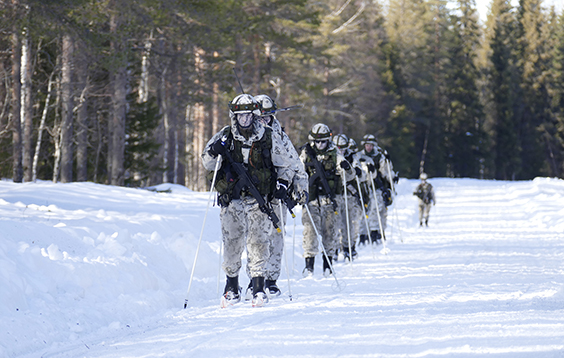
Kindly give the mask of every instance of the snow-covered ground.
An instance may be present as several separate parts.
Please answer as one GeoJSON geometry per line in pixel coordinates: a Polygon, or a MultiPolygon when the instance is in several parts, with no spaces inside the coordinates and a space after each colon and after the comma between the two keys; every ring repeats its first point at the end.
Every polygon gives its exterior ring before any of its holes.
{"type": "MultiPolygon", "coordinates": [[[[210,206],[186,310],[183,309],[209,194],[197,193],[177,185],[159,185],[160,192],[83,183],[61,184],[0,182],[0,357],[325,357],[564,357],[564,180],[539,178],[532,181],[511,182],[464,179],[430,179],[438,195],[428,228],[418,228],[416,198],[411,194],[419,181],[402,179],[397,188],[398,196],[389,214],[388,255],[381,254],[381,247],[360,247],[359,258],[350,264],[339,261],[335,266],[338,280],[321,276],[321,259],[317,259],[315,277],[302,279],[301,210],[296,220],[287,222],[286,251],[290,275],[283,271],[279,284],[284,294],[260,309],[243,302],[225,310],[219,308],[219,294],[224,284],[224,273],[219,274],[220,228],[218,207],[210,206]]],[[[241,285],[246,286],[249,280],[242,274],[241,285]]]]}

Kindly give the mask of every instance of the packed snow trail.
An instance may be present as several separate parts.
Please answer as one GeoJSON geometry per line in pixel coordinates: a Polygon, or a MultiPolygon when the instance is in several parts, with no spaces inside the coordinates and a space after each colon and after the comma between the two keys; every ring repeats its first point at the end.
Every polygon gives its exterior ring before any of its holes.
{"type": "MultiPolygon", "coordinates": [[[[343,291],[334,290],[334,278],[323,278],[320,257],[316,260],[314,277],[301,278],[301,211],[297,210],[296,258],[291,277],[293,301],[289,301],[285,269],[278,283],[284,293],[261,308],[252,308],[249,301],[221,310],[217,290],[219,239],[219,222],[217,208],[210,210],[204,241],[187,310],[182,307],[207,197],[205,193],[193,193],[174,186],[171,195],[129,189],[89,185],[25,185],[0,182],[0,286],[10,288],[11,295],[2,294],[0,356],[17,357],[444,357],[564,357],[564,180],[538,178],[533,181],[507,182],[460,179],[431,179],[437,196],[437,205],[432,208],[428,228],[418,226],[417,199],[412,194],[418,180],[400,180],[395,204],[403,243],[400,239],[394,211],[388,213],[388,255],[368,247],[359,247],[359,256],[352,266],[340,260],[334,266],[340,282],[346,285],[343,291]],[[45,192],[50,192],[50,204],[40,202],[45,192]],[[59,239],[56,230],[63,230],[68,236],[59,239]],[[75,197],[91,197],[71,205],[75,197]],[[39,242],[32,243],[27,236],[34,235],[39,242]],[[15,304],[25,309],[10,310],[15,304]]],[[[287,224],[286,253],[292,253],[292,219],[287,224]]],[[[240,283],[245,289],[248,281],[243,272],[240,283]]],[[[225,278],[221,272],[221,289],[225,278]]]]}

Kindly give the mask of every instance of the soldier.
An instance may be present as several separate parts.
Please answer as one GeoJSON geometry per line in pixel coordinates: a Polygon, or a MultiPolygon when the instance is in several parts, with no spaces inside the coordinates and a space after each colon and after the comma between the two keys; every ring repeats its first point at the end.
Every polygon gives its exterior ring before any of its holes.
{"type": "Polygon", "coordinates": [[[341,176],[344,172],[346,181],[352,180],[355,173],[351,166],[332,144],[330,140],[332,135],[331,131],[327,125],[319,123],[313,126],[308,135],[309,142],[300,148],[300,157],[309,176],[309,200],[307,206],[314,222],[312,222],[306,211],[302,215],[302,222],[304,226],[303,235],[303,244],[305,263],[303,273],[304,277],[313,275],[315,258],[319,251],[319,242],[313,225],[317,228],[322,240],[322,244],[327,256],[323,254],[323,273],[326,277],[331,274],[332,256],[338,245],[337,203],[335,196],[342,193],[341,176]]]}
{"type": "MultiPolygon", "coordinates": [[[[340,154],[353,166],[356,175],[350,181],[346,183],[346,194],[337,195],[337,199],[339,208],[339,216],[340,228],[339,233],[340,241],[340,245],[345,259],[351,259],[351,254],[353,259],[357,256],[356,245],[356,241],[359,235],[359,231],[362,217],[362,212],[361,201],[356,178],[362,176],[362,170],[360,164],[356,159],[352,150],[350,149],[349,140],[345,134],[339,134],[333,138],[333,143],[337,148],[340,154]]],[[[341,181],[340,185],[343,185],[341,181]]]]}
{"type": "Polygon", "coordinates": [[[364,148],[361,152],[363,155],[372,159],[375,167],[373,182],[376,190],[376,202],[374,199],[374,195],[371,190],[369,201],[370,233],[370,238],[373,243],[379,243],[386,228],[387,220],[387,207],[392,204],[392,198],[391,185],[393,178],[392,164],[386,151],[382,150],[377,144],[376,138],[372,134],[368,134],[363,137],[362,144],[364,148]],[[381,226],[378,221],[378,215],[380,216],[381,226]]]}
{"type": "Polygon", "coordinates": [[[202,155],[204,167],[211,171],[215,170],[216,163],[220,163],[215,188],[218,192],[218,202],[221,207],[220,216],[224,249],[224,260],[222,265],[227,277],[221,304],[225,307],[240,301],[240,290],[238,277],[241,266],[241,256],[246,244],[253,291],[252,306],[257,307],[262,306],[269,301],[265,291],[265,277],[267,273],[267,261],[269,257],[269,238],[280,223],[269,202],[272,197],[283,198],[294,174],[281,138],[269,128],[261,125],[256,118],[260,115],[258,103],[249,94],[242,94],[234,98],[229,104],[231,125],[225,127],[213,136],[207,144],[202,155]]]}
{"type": "Polygon", "coordinates": [[[427,182],[427,174],[423,172],[420,175],[421,183],[417,186],[416,191],[412,194],[419,198],[419,218],[420,226],[422,226],[424,221],[426,226],[428,226],[428,222],[431,205],[435,205],[435,197],[433,188],[431,184],[427,182]]]}
{"type": "MultiPolygon", "coordinates": [[[[275,115],[277,107],[273,99],[264,94],[253,97],[258,102],[260,111],[259,121],[262,125],[270,128],[281,137],[286,153],[287,158],[291,165],[293,172],[293,176],[289,186],[288,195],[285,199],[294,204],[304,204],[307,202],[308,188],[308,178],[303,165],[296,150],[287,134],[283,130],[275,115]]],[[[284,249],[284,242],[283,231],[279,232],[274,232],[270,239],[270,256],[267,263],[267,270],[265,280],[265,288],[270,297],[279,296],[281,292],[276,282],[280,275],[281,269],[281,262],[284,249]]],[[[284,201],[274,198],[271,203],[277,214],[280,213],[280,203],[282,203],[282,221],[286,223],[286,213],[288,208],[284,201]]],[[[253,289],[251,280],[248,286],[245,299],[251,301],[253,289]]],[[[250,272],[249,265],[247,265],[247,273],[250,278],[250,272]]]]}

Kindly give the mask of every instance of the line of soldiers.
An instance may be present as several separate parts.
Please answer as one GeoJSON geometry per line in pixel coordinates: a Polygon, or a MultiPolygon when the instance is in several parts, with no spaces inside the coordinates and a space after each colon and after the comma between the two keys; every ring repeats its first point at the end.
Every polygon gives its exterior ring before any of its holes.
{"type": "Polygon", "coordinates": [[[392,202],[392,182],[397,180],[387,153],[379,148],[374,135],[366,135],[361,143],[365,147],[358,152],[354,141],[341,134],[333,138],[330,128],[324,124],[315,124],[310,131],[307,143],[297,151],[275,116],[277,109],[275,102],[267,95],[252,96],[248,94],[240,94],[229,103],[231,124],[223,128],[209,140],[202,154],[203,165],[209,171],[208,178],[218,193],[217,201],[221,208],[220,216],[224,250],[223,269],[226,275],[226,283],[221,302],[223,308],[241,301],[242,291],[239,281],[243,250],[247,250],[247,274],[250,280],[245,297],[255,307],[263,306],[269,299],[281,294],[277,282],[281,269],[281,261],[284,248],[283,229],[287,211],[291,212],[295,205],[304,205],[303,222],[304,277],[313,274],[315,258],[323,248],[323,272],[325,276],[332,274],[332,260],[340,249],[348,260],[356,256],[356,242],[359,237],[359,244],[378,243],[382,240],[386,226],[387,208],[392,202]],[[368,211],[368,223],[361,225],[364,210],[368,211]]]}

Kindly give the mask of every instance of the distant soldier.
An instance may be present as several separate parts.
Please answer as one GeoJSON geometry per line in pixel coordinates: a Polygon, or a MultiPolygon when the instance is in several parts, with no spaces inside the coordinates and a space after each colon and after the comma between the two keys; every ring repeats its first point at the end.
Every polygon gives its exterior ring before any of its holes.
{"type": "Polygon", "coordinates": [[[213,136],[207,144],[202,155],[204,167],[213,175],[218,159],[221,165],[217,173],[215,188],[218,192],[218,201],[221,208],[220,216],[224,248],[223,268],[227,278],[221,305],[225,307],[240,301],[240,289],[238,279],[241,263],[241,256],[246,244],[253,291],[252,306],[257,307],[269,302],[265,290],[265,277],[267,273],[267,262],[270,255],[269,251],[270,239],[275,228],[280,224],[270,204],[272,198],[283,198],[294,175],[286,150],[279,135],[271,129],[260,124],[257,119],[260,114],[258,103],[249,94],[242,94],[234,98],[229,104],[231,125],[225,127],[213,136]]]}
{"type": "Polygon", "coordinates": [[[322,244],[328,256],[323,255],[323,276],[331,276],[332,256],[338,246],[338,223],[336,195],[341,194],[343,190],[341,174],[345,173],[345,180],[349,182],[354,176],[354,171],[351,166],[330,142],[332,134],[328,126],[319,122],[313,126],[308,135],[309,142],[300,148],[300,158],[304,164],[306,171],[309,176],[309,200],[307,207],[313,219],[313,223],[305,210],[302,215],[303,231],[303,246],[305,262],[303,273],[304,277],[313,275],[315,258],[319,251],[319,243],[313,224],[322,237],[322,244]]]}
{"type": "Polygon", "coordinates": [[[435,205],[435,197],[433,188],[431,184],[427,182],[427,174],[423,172],[420,175],[421,183],[417,186],[416,191],[412,194],[418,197],[419,201],[419,218],[420,226],[422,226],[424,221],[426,226],[428,226],[428,222],[431,205],[435,205]]]}
{"type": "MultiPolygon", "coordinates": [[[[286,223],[286,214],[288,207],[284,202],[285,200],[294,204],[303,204],[307,203],[308,189],[308,177],[305,171],[303,163],[300,161],[299,156],[289,137],[283,130],[278,120],[275,116],[277,107],[273,99],[265,94],[255,96],[254,99],[258,102],[260,111],[259,122],[264,126],[270,128],[281,137],[286,153],[287,158],[291,165],[293,172],[293,176],[288,189],[288,196],[282,200],[274,198],[271,202],[276,214],[280,213],[280,203],[282,203],[282,221],[286,223]]],[[[279,232],[275,231],[270,238],[270,256],[267,263],[267,270],[265,280],[265,288],[270,297],[278,296],[282,293],[277,285],[277,281],[281,272],[281,262],[284,249],[284,242],[283,231],[279,232]]],[[[248,285],[245,300],[252,300],[253,285],[252,279],[248,285]]],[[[250,278],[250,272],[249,265],[247,265],[247,273],[250,278]]]]}

